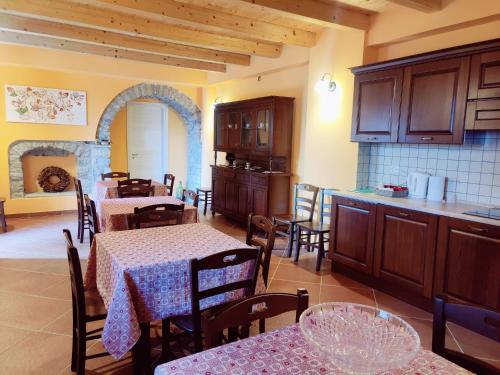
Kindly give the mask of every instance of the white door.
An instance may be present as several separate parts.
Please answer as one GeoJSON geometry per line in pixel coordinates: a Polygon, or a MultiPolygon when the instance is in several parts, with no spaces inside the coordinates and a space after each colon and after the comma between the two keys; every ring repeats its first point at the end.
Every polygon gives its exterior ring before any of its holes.
{"type": "Polygon", "coordinates": [[[132,102],[127,104],[127,137],[128,159],[128,169],[132,178],[137,178],[152,179],[158,181],[163,181],[163,176],[167,167],[166,153],[167,125],[167,105],[160,103],[138,102],[132,102]]]}

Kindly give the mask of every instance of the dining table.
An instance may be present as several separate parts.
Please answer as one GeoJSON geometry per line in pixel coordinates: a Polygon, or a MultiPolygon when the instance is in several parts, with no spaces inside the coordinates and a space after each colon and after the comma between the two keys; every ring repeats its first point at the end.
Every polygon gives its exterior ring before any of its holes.
{"type": "Polygon", "coordinates": [[[181,200],[171,196],[154,196],[152,197],[136,197],[126,198],[106,199],[99,201],[96,208],[98,214],[101,232],[128,230],[128,215],[134,213],[135,208],[142,208],[146,206],[162,204],[175,204],[177,205],[184,204],[184,210],[181,223],[186,224],[198,222],[198,212],[197,207],[186,204],[181,200]]]}
{"type": "MultiPolygon", "coordinates": [[[[106,180],[104,181],[97,181],[94,187],[93,198],[96,203],[105,199],[119,198],[118,191],[118,180],[106,180]]],[[[168,196],[167,186],[162,183],[156,181],[152,181],[150,185],[154,188],[153,195],[156,196],[168,196]]]]}
{"type": "MultiPolygon", "coordinates": [[[[350,373],[336,367],[334,363],[314,349],[306,340],[298,324],[295,324],[281,328],[207,350],[157,366],[153,375],[197,375],[242,374],[248,375],[257,374],[277,374],[281,375],[292,374],[323,374],[337,375],[350,373]]],[[[471,373],[464,369],[426,349],[421,348],[416,357],[403,367],[378,373],[382,375],[428,375],[432,374],[441,375],[458,375],[471,373]]]]}
{"type": "MultiPolygon", "coordinates": [[[[122,358],[141,338],[141,323],[177,316],[189,315],[191,311],[191,289],[190,260],[235,248],[250,248],[246,244],[203,223],[195,223],[131,230],[99,233],[95,235],[89,254],[85,283],[87,289],[97,288],[108,312],[102,334],[102,342],[107,351],[116,359],[122,358]]],[[[201,272],[199,284],[208,287],[237,281],[248,277],[254,265],[249,261],[236,266],[201,272]]],[[[202,301],[202,308],[213,306],[242,297],[244,292],[240,290],[211,297],[202,301]]],[[[256,290],[265,291],[263,279],[259,277],[256,290]]]]}

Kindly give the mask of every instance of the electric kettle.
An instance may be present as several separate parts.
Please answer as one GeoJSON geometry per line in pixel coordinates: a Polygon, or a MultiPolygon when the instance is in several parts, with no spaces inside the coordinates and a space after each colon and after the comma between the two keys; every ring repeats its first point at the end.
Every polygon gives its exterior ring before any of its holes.
{"type": "Polygon", "coordinates": [[[408,175],[407,180],[407,185],[410,197],[417,198],[426,198],[429,178],[429,174],[422,172],[413,172],[408,175]]]}

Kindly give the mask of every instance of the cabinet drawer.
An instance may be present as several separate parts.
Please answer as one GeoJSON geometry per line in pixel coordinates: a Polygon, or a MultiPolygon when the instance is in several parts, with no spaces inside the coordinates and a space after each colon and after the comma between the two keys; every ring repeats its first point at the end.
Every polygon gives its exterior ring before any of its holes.
{"type": "Polygon", "coordinates": [[[252,183],[252,185],[258,185],[266,187],[268,184],[268,178],[265,176],[252,175],[251,181],[252,183]]]}

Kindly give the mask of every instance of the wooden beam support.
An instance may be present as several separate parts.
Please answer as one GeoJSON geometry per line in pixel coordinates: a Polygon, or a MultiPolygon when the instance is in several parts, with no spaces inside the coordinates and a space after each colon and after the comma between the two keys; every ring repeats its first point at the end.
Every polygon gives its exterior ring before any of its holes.
{"type": "Polygon", "coordinates": [[[268,57],[280,57],[282,45],[251,39],[243,39],[223,34],[200,31],[189,27],[175,25],[122,13],[110,11],[104,11],[98,7],[58,0],[0,0],[0,13],[19,15],[39,19],[43,19],[83,26],[135,36],[139,36],[167,41],[176,41],[195,46],[201,46],[239,53],[245,53],[268,57]]]}
{"type": "Polygon", "coordinates": [[[226,65],[224,64],[195,60],[166,56],[122,49],[78,42],[69,40],[28,34],[2,30],[0,30],[0,42],[63,50],[104,56],[150,63],[209,71],[226,72],[226,65]]]}
{"type": "Polygon", "coordinates": [[[250,65],[250,56],[246,55],[178,44],[174,43],[136,37],[77,26],[18,16],[2,14],[0,12],[0,29],[12,31],[28,33],[45,36],[50,36],[107,46],[156,53],[164,55],[177,56],[226,63],[230,63],[242,65],[250,65]]]}
{"type": "Polygon", "coordinates": [[[173,0],[99,0],[91,2],[99,7],[99,3],[115,6],[117,11],[122,11],[128,9],[151,13],[157,15],[181,20],[196,24],[206,25],[247,34],[259,39],[274,42],[309,47],[315,46],[316,40],[316,34],[312,32],[269,23],[258,20],[234,15],[221,11],[217,11],[207,8],[183,3],[173,0]]]}
{"type": "Polygon", "coordinates": [[[331,4],[317,0],[233,0],[252,4],[264,7],[282,16],[289,17],[312,23],[330,27],[339,25],[364,30],[368,30],[369,26],[369,16],[365,14],[348,9],[340,7],[332,3],[331,4]]]}
{"type": "Polygon", "coordinates": [[[423,12],[430,13],[438,11],[442,9],[442,0],[387,0],[387,1],[423,12]]]}

